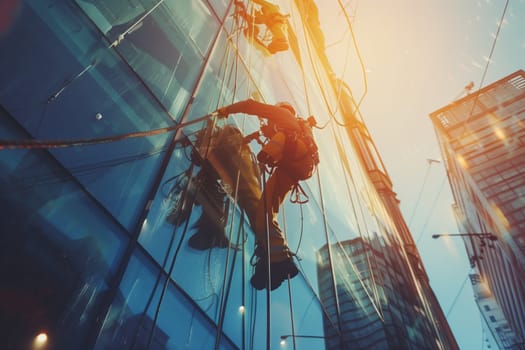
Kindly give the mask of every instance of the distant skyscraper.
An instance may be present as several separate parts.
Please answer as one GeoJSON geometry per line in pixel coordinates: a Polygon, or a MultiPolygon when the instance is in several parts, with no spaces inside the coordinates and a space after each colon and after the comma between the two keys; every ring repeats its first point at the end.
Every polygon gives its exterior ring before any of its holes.
{"type": "Polygon", "coordinates": [[[525,349],[525,239],[525,72],[521,70],[430,114],[440,144],[455,202],[454,209],[460,232],[470,234],[462,237],[474,271],[471,277],[476,299],[487,328],[494,337],[501,349],[525,349]],[[496,242],[473,234],[494,234],[497,238],[496,242]]]}
{"type": "Polygon", "coordinates": [[[318,268],[320,298],[326,306],[326,313],[324,319],[326,343],[326,349],[337,349],[346,348],[354,350],[376,349],[381,350],[408,349],[458,349],[453,338],[446,339],[446,333],[442,331],[438,332],[437,320],[428,309],[429,300],[422,296],[421,290],[410,277],[410,269],[400,247],[395,245],[387,245],[378,237],[370,243],[360,238],[337,243],[323,246],[319,251],[318,268]],[[337,336],[336,327],[340,327],[341,338],[337,336]],[[337,288],[331,288],[334,280],[337,288]]]}

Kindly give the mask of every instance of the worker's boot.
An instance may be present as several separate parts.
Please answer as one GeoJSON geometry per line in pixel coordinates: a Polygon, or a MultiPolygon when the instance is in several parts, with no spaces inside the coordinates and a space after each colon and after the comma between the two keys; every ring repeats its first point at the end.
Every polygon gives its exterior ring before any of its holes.
{"type": "Polygon", "coordinates": [[[281,284],[289,278],[295,277],[298,273],[297,267],[293,261],[292,257],[285,259],[287,260],[271,263],[270,267],[271,271],[271,290],[278,288],[281,284]]]}
{"type": "Polygon", "coordinates": [[[193,227],[198,231],[188,240],[188,244],[191,248],[199,250],[206,250],[214,247],[223,248],[230,246],[230,243],[225,234],[225,220],[216,222],[204,212],[195,223],[193,227]]]}
{"type": "MultiPolygon", "coordinates": [[[[270,285],[270,290],[273,290],[279,287],[286,279],[295,277],[298,273],[298,270],[291,256],[282,261],[274,262],[270,263],[271,280],[270,285]]],[[[255,271],[250,281],[253,287],[258,290],[261,290],[268,287],[268,268],[267,253],[261,245],[258,245],[255,250],[254,255],[256,258],[255,267],[255,271]]]]}

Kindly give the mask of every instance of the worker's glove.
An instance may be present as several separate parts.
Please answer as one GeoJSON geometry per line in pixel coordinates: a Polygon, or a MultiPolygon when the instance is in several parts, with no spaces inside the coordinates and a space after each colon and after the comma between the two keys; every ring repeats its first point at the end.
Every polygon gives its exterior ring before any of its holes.
{"type": "Polygon", "coordinates": [[[262,150],[257,154],[257,160],[261,163],[270,166],[275,166],[277,162],[276,161],[275,159],[271,157],[268,153],[262,150]]]}
{"type": "Polygon", "coordinates": [[[213,116],[215,116],[220,119],[226,119],[228,117],[228,113],[226,107],[221,107],[212,113],[213,116]]]}

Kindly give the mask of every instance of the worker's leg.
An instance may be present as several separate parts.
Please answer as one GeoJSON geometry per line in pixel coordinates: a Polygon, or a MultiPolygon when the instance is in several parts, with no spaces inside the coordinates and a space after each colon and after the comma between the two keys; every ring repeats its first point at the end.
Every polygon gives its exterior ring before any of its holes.
{"type": "MultiPolygon", "coordinates": [[[[251,155],[251,151],[248,145],[244,143],[243,137],[239,129],[233,126],[227,125],[222,128],[218,128],[212,139],[209,149],[205,154],[206,158],[203,164],[209,165],[198,174],[215,174],[210,180],[201,183],[201,189],[198,193],[198,198],[209,198],[214,200],[202,200],[203,213],[193,226],[197,232],[190,238],[189,243],[192,248],[203,250],[215,247],[226,247],[230,245],[224,229],[228,219],[226,215],[229,202],[225,203],[227,191],[232,196],[236,198],[236,202],[246,213],[251,225],[254,224],[257,209],[261,195],[256,163],[251,155]],[[219,179],[223,182],[226,188],[222,189],[218,184],[219,179]],[[217,202],[215,206],[209,206],[217,202]]],[[[211,177],[206,175],[205,179],[211,177]]]]}
{"type": "Polygon", "coordinates": [[[258,205],[261,197],[261,193],[258,170],[258,166],[252,155],[251,151],[248,145],[244,143],[244,140],[240,130],[227,124],[222,130],[218,136],[217,141],[218,147],[212,152],[212,156],[215,156],[223,169],[223,181],[230,187],[232,196],[237,198],[237,203],[245,212],[252,227],[255,223],[255,219],[258,205]]]}
{"type": "Polygon", "coordinates": [[[256,219],[255,231],[258,247],[256,253],[259,259],[255,268],[255,272],[251,280],[251,284],[258,290],[265,288],[268,284],[267,258],[266,260],[268,245],[267,247],[266,217],[268,222],[271,278],[270,287],[272,290],[276,288],[288,277],[294,277],[298,272],[297,268],[293,262],[291,254],[277,221],[277,216],[279,208],[288,193],[296,182],[278,167],[267,182],[258,207],[256,219]]]}
{"type": "Polygon", "coordinates": [[[257,209],[255,230],[256,239],[260,246],[266,248],[267,236],[266,229],[265,212],[268,221],[270,253],[270,262],[282,261],[286,259],[290,256],[286,241],[278,224],[277,217],[280,206],[288,193],[292,188],[295,182],[284,172],[281,169],[277,168],[267,181],[257,209]]]}

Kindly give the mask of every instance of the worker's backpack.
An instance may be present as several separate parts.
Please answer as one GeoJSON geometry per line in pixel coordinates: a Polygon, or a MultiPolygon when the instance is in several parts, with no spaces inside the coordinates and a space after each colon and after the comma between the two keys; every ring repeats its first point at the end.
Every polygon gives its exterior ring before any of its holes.
{"type": "Polygon", "coordinates": [[[294,176],[298,180],[304,180],[310,178],[319,162],[318,148],[315,141],[312,128],[315,123],[315,119],[309,116],[308,121],[298,117],[299,124],[301,130],[287,135],[284,153],[285,155],[281,164],[283,168],[288,169],[290,174],[294,176]]]}

